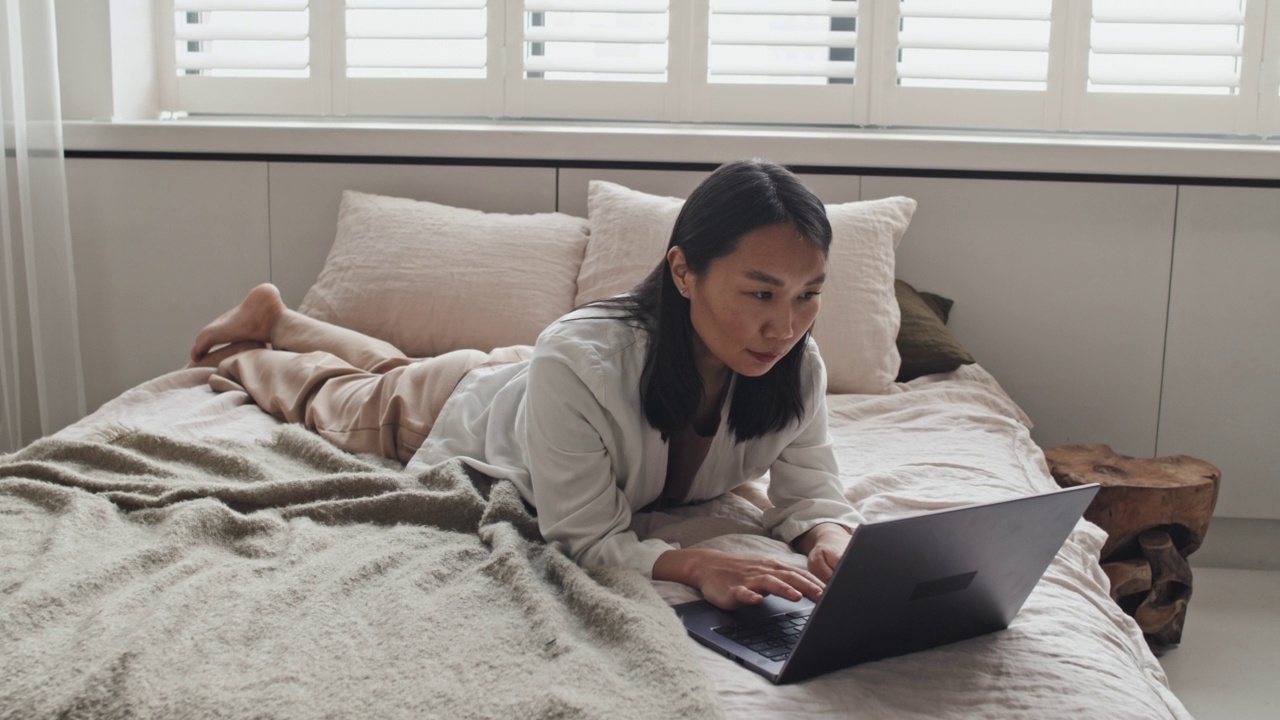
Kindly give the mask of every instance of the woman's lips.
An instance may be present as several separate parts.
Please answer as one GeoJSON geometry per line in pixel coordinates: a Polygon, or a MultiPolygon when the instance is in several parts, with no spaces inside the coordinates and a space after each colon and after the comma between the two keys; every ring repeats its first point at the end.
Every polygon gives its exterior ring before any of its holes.
{"type": "Polygon", "coordinates": [[[748,350],[749,353],[757,360],[763,363],[770,363],[774,362],[782,356],[776,353],[756,353],[758,352],[748,350]]]}

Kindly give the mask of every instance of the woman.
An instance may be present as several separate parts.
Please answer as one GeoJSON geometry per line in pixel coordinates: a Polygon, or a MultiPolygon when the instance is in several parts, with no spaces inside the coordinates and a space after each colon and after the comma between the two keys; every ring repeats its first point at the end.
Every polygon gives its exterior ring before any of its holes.
{"type": "Polygon", "coordinates": [[[825,370],[809,333],[819,308],[831,231],[821,201],[782,166],[758,160],[729,163],[716,170],[690,195],[677,219],[666,255],[649,276],[626,295],[585,306],[560,319],[540,335],[535,346],[452,353],[416,361],[383,342],[287,310],[273,286],[255,287],[240,305],[202,330],[192,350],[193,364],[217,366],[214,389],[243,388],[266,410],[290,422],[302,422],[350,452],[381,452],[420,467],[458,456],[485,474],[512,480],[536,512],[543,537],[584,566],[620,565],[696,588],[711,602],[725,609],[762,602],[764,594],[817,599],[861,517],[843,500],[827,425],[825,370]],[[766,558],[699,549],[680,549],[656,539],[642,541],[628,529],[634,512],[668,504],[711,499],[767,471],[771,474],[765,528],[808,557],[808,570],[766,558]]]}

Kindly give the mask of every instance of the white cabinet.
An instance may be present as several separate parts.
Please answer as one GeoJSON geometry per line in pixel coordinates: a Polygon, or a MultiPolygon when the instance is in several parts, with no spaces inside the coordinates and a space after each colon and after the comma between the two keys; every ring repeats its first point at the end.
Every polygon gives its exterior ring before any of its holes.
{"type": "Polygon", "coordinates": [[[1155,449],[1176,190],[1174,186],[1005,180],[863,177],[863,199],[900,195],[914,197],[920,204],[897,253],[897,276],[918,287],[955,300],[949,326],[982,366],[988,369],[1034,421],[1033,437],[1042,447],[1103,441],[1122,453],[1149,457],[1155,449]]]}
{"type": "MultiPolygon", "coordinates": [[[[1280,355],[1280,289],[1273,277],[1280,264],[1280,189],[1181,187],[1175,185],[814,174],[802,178],[828,203],[906,194],[920,204],[898,253],[898,277],[957,301],[949,324],[958,337],[1033,418],[1035,440],[1044,446],[1102,441],[1136,456],[1190,454],[1217,464],[1224,473],[1218,516],[1280,520],[1280,383],[1275,376],[1280,355]]],[[[87,396],[91,409],[131,386],[183,365],[195,332],[258,282],[276,281],[290,304],[296,305],[321,269],[333,238],[342,189],[416,198],[494,212],[565,212],[585,217],[588,180],[609,179],[645,192],[686,196],[707,172],[616,169],[110,159],[70,159],[67,166],[87,396]]]]}
{"type": "Polygon", "coordinates": [[[1159,454],[1186,454],[1206,459],[1221,468],[1223,477],[1216,514],[1237,517],[1280,519],[1280,282],[1280,188],[1181,187],[1180,191],[1169,311],[1167,352],[1158,448],[1159,454]]]}
{"type": "Polygon", "coordinates": [[[76,270],[81,338],[87,405],[90,410],[134,385],[185,365],[189,347],[200,327],[240,300],[250,286],[269,280],[267,168],[266,163],[111,159],[70,159],[66,162],[74,264],[76,270]]]}

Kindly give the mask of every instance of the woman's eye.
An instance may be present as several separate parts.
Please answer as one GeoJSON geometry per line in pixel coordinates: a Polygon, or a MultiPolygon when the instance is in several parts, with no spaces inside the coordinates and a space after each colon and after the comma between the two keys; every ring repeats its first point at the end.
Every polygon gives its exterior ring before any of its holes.
{"type": "Polygon", "coordinates": [[[802,294],[801,298],[805,300],[811,300],[816,298],[822,293],[819,291],[812,291],[802,294]]]}
{"type": "Polygon", "coordinates": [[[760,300],[768,300],[772,299],[772,292],[768,291],[759,291],[752,293],[753,297],[760,300]]]}

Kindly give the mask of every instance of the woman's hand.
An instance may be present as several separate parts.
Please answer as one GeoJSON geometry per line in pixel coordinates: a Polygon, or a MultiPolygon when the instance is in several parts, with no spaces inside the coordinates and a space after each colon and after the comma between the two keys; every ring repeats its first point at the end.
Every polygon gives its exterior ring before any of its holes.
{"type": "Polygon", "coordinates": [[[653,568],[653,579],[682,582],[701,591],[705,599],[722,609],[731,610],[744,605],[755,605],[763,602],[765,593],[795,601],[805,597],[817,601],[826,585],[812,573],[777,560],[760,556],[742,555],[712,550],[690,549],[665,551],[658,559],[653,568]]]}
{"type": "Polygon", "coordinates": [[[811,573],[825,583],[829,581],[851,538],[851,532],[844,526],[832,523],[823,523],[813,527],[808,531],[795,539],[793,544],[797,551],[808,556],[808,567],[811,573]]]}

